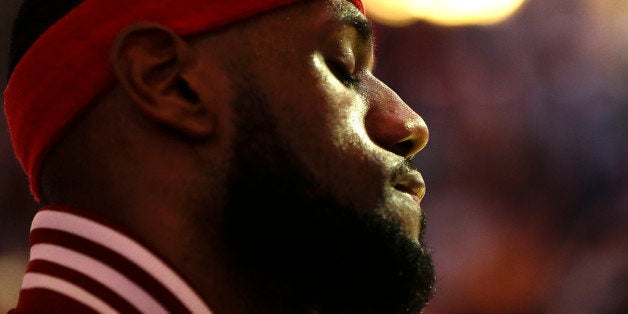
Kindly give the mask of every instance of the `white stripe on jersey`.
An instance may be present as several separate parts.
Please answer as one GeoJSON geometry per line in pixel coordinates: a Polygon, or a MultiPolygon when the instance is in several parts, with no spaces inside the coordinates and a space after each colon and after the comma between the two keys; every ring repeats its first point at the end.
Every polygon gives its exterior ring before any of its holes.
{"type": "Polygon", "coordinates": [[[24,275],[22,286],[23,290],[27,289],[40,288],[49,290],[63,295],[89,307],[95,311],[101,313],[118,313],[118,312],[100,299],[81,288],[73,284],[61,279],[44,274],[29,272],[24,275]]]}
{"type": "Polygon", "coordinates": [[[121,233],[100,223],[69,213],[52,210],[42,210],[36,214],[31,227],[31,231],[40,228],[54,229],[70,233],[92,241],[112,250],[130,260],[155,278],[186,306],[191,312],[201,314],[211,314],[210,310],[198,295],[191,289],[187,283],[164,263],[140,244],[121,233]]]}

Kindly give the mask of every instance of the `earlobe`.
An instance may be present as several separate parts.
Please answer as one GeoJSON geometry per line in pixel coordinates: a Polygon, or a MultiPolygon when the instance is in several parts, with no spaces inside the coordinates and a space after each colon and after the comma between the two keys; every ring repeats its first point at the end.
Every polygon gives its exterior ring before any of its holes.
{"type": "Polygon", "coordinates": [[[111,61],[113,72],[120,85],[144,115],[152,121],[177,131],[188,137],[197,138],[205,138],[213,133],[214,123],[210,111],[205,108],[199,93],[189,81],[196,63],[194,51],[190,45],[177,34],[162,25],[148,22],[141,22],[125,28],[115,39],[111,52],[111,61]]]}

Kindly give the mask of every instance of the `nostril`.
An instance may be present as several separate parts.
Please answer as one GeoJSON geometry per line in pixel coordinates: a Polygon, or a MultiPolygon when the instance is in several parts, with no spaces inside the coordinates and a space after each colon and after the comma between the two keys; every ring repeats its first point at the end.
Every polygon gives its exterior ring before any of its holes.
{"type": "MultiPolygon", "coordinates": [[[[408,159],[412,159],[418,152],[424,148],[428,141],[429,136],[429,132],[426,125],[420,117],[415,114],[418,118],[414,123],[409,123],[393,117],[389,121],[373,119],[367,122],[367,129],[373,141],[382,147],[393,153],[408,159]],[[406,122],[404,126],[399,126],[399,124],[406,122]],[[395,123],[398,123],[396,127],[395,123]]],[[[376,117],[375,115],[370,117],[376,117]]]]}
{"type": "Polygon", "coordinates": [[[390,148],[390,150],[395,154],[409,158],[413,156],[416,152],[417,150],[415,141],[409,139],[393,144],[390,148]]]}

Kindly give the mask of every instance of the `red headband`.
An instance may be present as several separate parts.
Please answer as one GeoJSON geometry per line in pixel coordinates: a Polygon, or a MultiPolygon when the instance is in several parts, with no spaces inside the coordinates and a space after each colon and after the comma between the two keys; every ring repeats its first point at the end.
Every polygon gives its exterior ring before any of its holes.
{"type": "MultiPolygon", "coordinates": [[[[109,50],[114,39],[124,27],[138,21],[150,21],[160,23],[182,36],[209,30],[251,17],[274,8],[298,2],[303,0],[186,0],[182,1],[166,0],[86,0],[48,29],[32,46],[23,57],[14,70],[5,91],[5,112],[16,155],[29,178],[31,191],[39,202],[39,174],[42,162],[48,151],[94,98],[104,91],[113,81],[109,60],[109,50]]],[[[363,12],[364,8],[360,0],[349,0],[363,12]]]]}

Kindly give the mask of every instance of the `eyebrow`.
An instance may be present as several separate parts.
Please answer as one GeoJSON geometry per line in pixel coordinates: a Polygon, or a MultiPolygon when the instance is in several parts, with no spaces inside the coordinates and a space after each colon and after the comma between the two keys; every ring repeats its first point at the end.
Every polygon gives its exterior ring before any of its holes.
{"type": "MultiPolygon", "coordinates": [[[[361,42],[364,47],[368,47],[372,52],[375,48],[375,43],[373,27],[372,23],[360,12],[358,10],[352,9],[352,5],[336,6],[336,18],[333,23],[353,27],[356,31],[358,35],[357,37],[361,42]]],[[[368,61],[370,71],[374,71],[376,64],[376,60],[372,54],[368,61]]]]}
{"type": "Polygon", "coordinates": [[[356,12],[352,10],[343,10],[339,15],[339,21],[343,24],[354,27],[356,30],[360,39],[368,46],[373,46],[374,37],[373,32],[373,28],[371,22],[366,19],[361,13],[356,12]]]}

